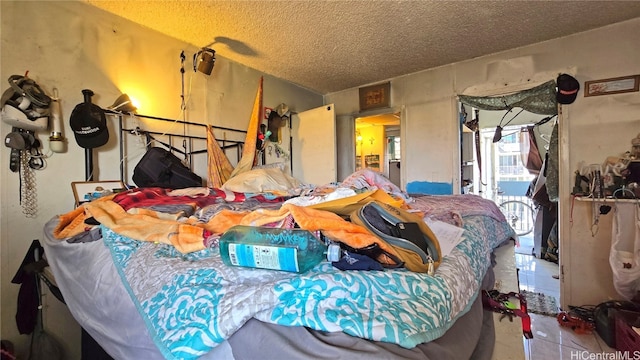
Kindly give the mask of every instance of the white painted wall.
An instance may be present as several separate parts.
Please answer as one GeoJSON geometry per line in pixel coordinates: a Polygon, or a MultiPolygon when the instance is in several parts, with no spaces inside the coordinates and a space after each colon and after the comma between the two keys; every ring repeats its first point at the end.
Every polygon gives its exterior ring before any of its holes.
{"type": "MultiPolygon", "coordinates": [[[[36,172],[38,211],[36,218],[27,218],[22,214],[18,196],[19,186],[18,174],[8,171],[9,148],[0,146],[0,181],[1,203],[0,210],[1,322],[0,337],[16,343],[20,358],[27,358],[29,336],[18,334],[14,319],[19,286],[10,283],[32,240],[42,238],[42,225],[50,219],[74,208],[70,182],[84,180],[84,150],[76,144],[69,126],[69,117],[75,105],[83,101],[81,90],[87,88],[95,91],[93,102],[103,107],[110,106],[122,91],[140,100],[141,114],[180,119],[181,98],[180,53],[185,50],[186,58],[185,87],[189,96],[186,120],[242,129],[247,127],[260,76],[264,76],[264,106],[273,108],[284,101],[295,111],[302,111],[323,105],[322,96],[218,56],[211,77],[193,71],[189,61],[198,48],[152,31],[79,2],[57,1],[1,1],[1,42],[0,92],[8,88],[7,80],[10,75],[28,72],[31,77],[50,94],[54,86],[59,90],[64,121],[64,134],[69,140],[67,153],[55,153],[47,161],[46,169],[36,172]]],[[[51,295],[46,295],[45,328],[66,346],[66,359],[80,359],[80,330],[66,308],[51,295]]],[[[109,119],[110,141],[95,151],[96,180],[119,179],[119,150],[115,119],[109,119]]],[[[43,131],[38,136],[47,152],[49,131],[43,131]]],[[[9,125],[0,123],[0,134],[3,138],[11,130],[9,125]]],[[[197,169],[203,175],[204,169],[197,169]]]]}
{"type": "MultiPolygon", "coordinates": [[[[453,189],[459,189],[458,168],[458,140],[456,94],[482,95],[499,94],[531,87],[555,78],[561,71],[573,74],[583,86],[585,81],[615,77],[640,73],[640,48],[634,34],[640,33],[640,18],[599,29],[471,60],[391,79],[392,107],[404,109],[402,135],[404,140],[403,159],[403,190],[424,182],[444,182],[452,184],[453,189]]],[[[612,285],[612,276],[607,260],[610,244],[610,219],[603,219],[599,233],[593,238],[590,232],[591,218],[590,203],[577,203],[571,217],[573,176],[579,162],[602,163],[608,155],[617,155],[631,148],[631,141],[640,131],[640,92],[584,98],[582,89],[574,104],[564,106],[560,129],[560,250],[564,276],[561,291],[561,306],[593,304],[617,297],[612,285]]],[[[358,88],[325,95],[325,103],[335,103],[337,116],[358,113],[358,88]]]]}

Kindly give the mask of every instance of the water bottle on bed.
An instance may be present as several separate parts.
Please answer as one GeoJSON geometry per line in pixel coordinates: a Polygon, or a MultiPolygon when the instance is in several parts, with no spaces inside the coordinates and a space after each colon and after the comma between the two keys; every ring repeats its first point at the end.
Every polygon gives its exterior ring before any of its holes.
{"type": "Polygon", "coordinates": [[[302,273],[312,268],[325,259],[332,261],[338,261],[340,253],[339,246],[335,245],[328,246],[310,231],[299,229],[286,229],[237,225],[231,228],[222,235],[219,242],[220,252],[223,261],[226,265],[277,270],[302,273]]]}

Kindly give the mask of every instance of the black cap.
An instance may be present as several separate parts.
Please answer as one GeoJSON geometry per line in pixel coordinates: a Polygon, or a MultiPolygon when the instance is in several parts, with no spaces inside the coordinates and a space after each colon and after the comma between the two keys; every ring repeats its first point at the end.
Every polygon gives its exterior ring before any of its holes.
{"type": "Polygon", "coordinates": [[[570,104],[574,102],[577,96],[580,86],[579,82],[575,78],[570,75],[566,74],[560,74],[557,78],[556,82],[557,84],[557,95],[556,93],[557,102],[561,104],[570,104]]]}
{"type": "Polygon", "coordinates": [[[77,105],[72,112],[70,119],[70,125],[74,133],[78,145],[84,148],[95,148],[103,145],[107,143],[109,136],[106,119],[104,112],[99,106],[91,103],[91,97],[94,93],[90,90],[82,90],[85,97],[85,102],[77,105]]]}

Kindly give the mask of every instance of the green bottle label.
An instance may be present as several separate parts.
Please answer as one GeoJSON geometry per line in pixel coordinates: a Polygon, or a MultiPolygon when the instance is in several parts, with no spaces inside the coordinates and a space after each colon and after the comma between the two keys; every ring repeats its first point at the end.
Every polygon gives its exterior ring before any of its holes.
{"type": "Polygon", "coordinates": [[[297,253],[297,249],[293,247],[287,247],[267,246],[229,243],[229,257],[230,261],[233,265],[247,267],[297,272],[299,271],[299,267],[297,253]]]}

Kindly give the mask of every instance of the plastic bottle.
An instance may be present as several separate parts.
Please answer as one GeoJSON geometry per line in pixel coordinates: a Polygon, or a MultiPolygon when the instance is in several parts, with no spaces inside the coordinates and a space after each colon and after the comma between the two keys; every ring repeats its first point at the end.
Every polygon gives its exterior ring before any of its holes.
{"type": "Polygon", "coordinates": [[[340,253],[339,246],[336,252],[335,245],[327,246],[317,237],[309,231],[300,229],[286,229],[237,225],[224,232],[219,242],[220,254],[224,263],[231,266],[237,266],[278,270],[302,273],[312,268],[326,258],[331,261],[338,261],[340,253]]]}

